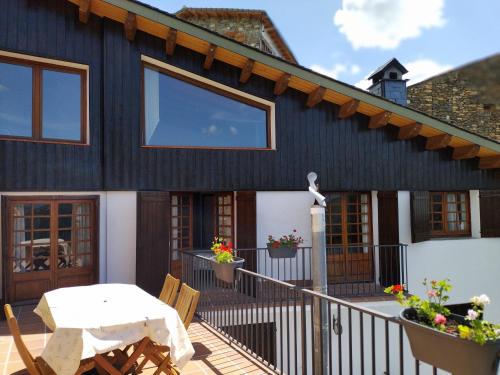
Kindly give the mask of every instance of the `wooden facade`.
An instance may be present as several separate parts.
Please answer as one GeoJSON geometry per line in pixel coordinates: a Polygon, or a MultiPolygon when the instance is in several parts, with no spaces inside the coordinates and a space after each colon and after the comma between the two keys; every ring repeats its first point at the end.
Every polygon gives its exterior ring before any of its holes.
{"type": "Polygon", "coordinates": [[[165,40],[137,30],[132,42],[124,36],[124,24],[90,14],[87,23],[79,22],[78,7],[64,0],[20,1],[0,0],[0,50],[81,63],[89,66],[89,116],[90,124],[89,145],[42,144],[14,141],[0,141],[0,191],[151,190],[182,191],[303,190],[306,185],[305,175],[312,170],[318,173],[322,190],[339,191],[390,190],[436,190],[491,189],[500,188],[500,172],[494,169],[480,170],[475,159],[453,160],[453,149],[449,147],[435,151],[426,149],[427,138],[420,136],[405,140],[398,140],[399,128],[388,125],[376,130],[369,129],[370,117],[357,113],[347,118],[339,118],[341,107],[323,100],[311,108],[306,105],[309,95],[289,87],[277,97],[274,93],[276,82],[252,74],[246,83],[240,83],[241,70],[218,60],[213,61],[209,70],[204,69],[205,55],[177,45],[172,56],[165,53],[165,40]],[[276,106],[276,150],[246,150],[170,149],[141,147],[140,132],[141,108],[141,55],[148,56],[242,91],[274,102],[276,106]]]}

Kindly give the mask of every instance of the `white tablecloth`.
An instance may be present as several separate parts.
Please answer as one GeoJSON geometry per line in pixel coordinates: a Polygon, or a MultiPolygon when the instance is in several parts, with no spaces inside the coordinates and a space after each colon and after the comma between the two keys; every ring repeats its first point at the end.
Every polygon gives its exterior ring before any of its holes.
{"type": "Polygon", "coordinates": [[[90,286],[63,288],[45,293],[34,311],[53,332],[41,356],[58,375],[75,374],[81,359],[90,358],[99,353],[104,353],[136,342],[147,336],[157,343],[171,347],[171,359],[181,369],[193,356],[194,350],[184,326],[176,310],[134,285],[120,284],[101,284],[90,286]]]}

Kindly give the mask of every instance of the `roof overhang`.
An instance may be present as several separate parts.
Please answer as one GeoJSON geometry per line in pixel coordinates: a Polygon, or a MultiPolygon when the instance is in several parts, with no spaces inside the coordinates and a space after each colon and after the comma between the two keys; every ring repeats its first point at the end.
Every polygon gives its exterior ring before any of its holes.
{"type": "Polygon", "coordinates": [[[267,54],[261,51],[195,25],[160,10],[133,0],[67,0],[80,6],[80,16],[88,4],[89,11],[101,17],[106,17],[124,24],[126,32],[130,24],[130,19],[133,18],[137,29],[166,40],[166,53],[172,53],[172,35],[174,36],[173,43],[187,48],[242,69],[247,80],[250,72],[276,82],[275,93],[282,92],[288,87],[301,91],[309,95],[307,105],[312,106],[323,100],[341,106],[341,113],[351,115],[357,112],[370,117],[370,128],[378,128],[390,124],[399,128],[399,139],[408,139],[419,135],[427,138],[427,149],[432,150],[449,146],[454,148],[453,159],[479,158],[479,168],[487,169],[500,168],[500,143],[466,131],[425,114],[397,104],[357,88],[312,71],[306,68],[267,54]]]}

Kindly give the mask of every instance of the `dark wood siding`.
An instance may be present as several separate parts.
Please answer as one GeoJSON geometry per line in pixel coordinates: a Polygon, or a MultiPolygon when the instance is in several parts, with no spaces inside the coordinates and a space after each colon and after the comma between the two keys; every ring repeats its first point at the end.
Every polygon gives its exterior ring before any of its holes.
{"type": "Polygon", "coordinates": [[[138,192],[137,207],[137,239],[136,262],[136,284],[153,295],[159,295],[165,277],[170,270],[170,194],[166,192],[138,192]]]}
{"type": "Polygon", "coordinates": [[[90,69],[89,91],[90,123],[90,146],[79,146],[59,144],[47,144],[19,141],[0,141],[0,191],[18,190],[98,190],[102,188],[101,129],[101,88],[102,76],[101,72],[102,44],[101,21],[95,16],[91,16],[87,25],[80,24],[77,15],[77,8],[64,0],[0,0],[0,49],[8,51],[73,62],[89,65],[90,69]]]}
{"type": "Polygon", "coordinates": [[[480,213],[481,233],[481,237],[500,237],[500,190],[496,190],[492,191],[480,191],[480,213]]]}
{"type": "Polygon", "coordinates": [[[174,191],[291,190],[307,188],[306,174],[312,170],[318,173],[322,190],[428,190],[443,189],[450,190],[500,186],[500,177],[497,172],[478,170],[478,160],[452,161],[450,148],[440,151],[425,151],[425,137],[403,141],[397,140],[397,128],[389,125],[386,129],[368,130],[368,117],[359,114],[344,120],[337,119],[338,106],[323,102],[310,110],[305,107],[306,95],[290,88],[278,98],[273,95],[273,82],[253,75],[246,84],[239,84],[239,70],[215,60],[210,72],[203,69],[204,56],[179,46],[172,57],[166,57],[164,41],[141,32],[137,33],[135,42],[131,43],[124,38],[122,25],[106,19],[104,24],[105,76],[105,130],[106,147],[105,171],[106,187],[110,189],[160,189],[174,191]],[[140,102],[141,53],[276,103],[276,151],[163,149],[140,148],[140,102]]]}

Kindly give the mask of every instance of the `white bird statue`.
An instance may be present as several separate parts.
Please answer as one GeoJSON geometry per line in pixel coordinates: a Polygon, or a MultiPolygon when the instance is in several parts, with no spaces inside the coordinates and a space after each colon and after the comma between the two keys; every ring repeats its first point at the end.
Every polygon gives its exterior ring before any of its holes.
{"type": "Polygon", "coordinates": [[[325,197],[318,192],[318,186],[314,183],[317,179],[317,175],[315,172],[312,172],[308,173],[307,178],[309,182],[309,189],[308,187],[309,192],[313,195],[319,206],[326,207],[326,204],[325,197]]]}

